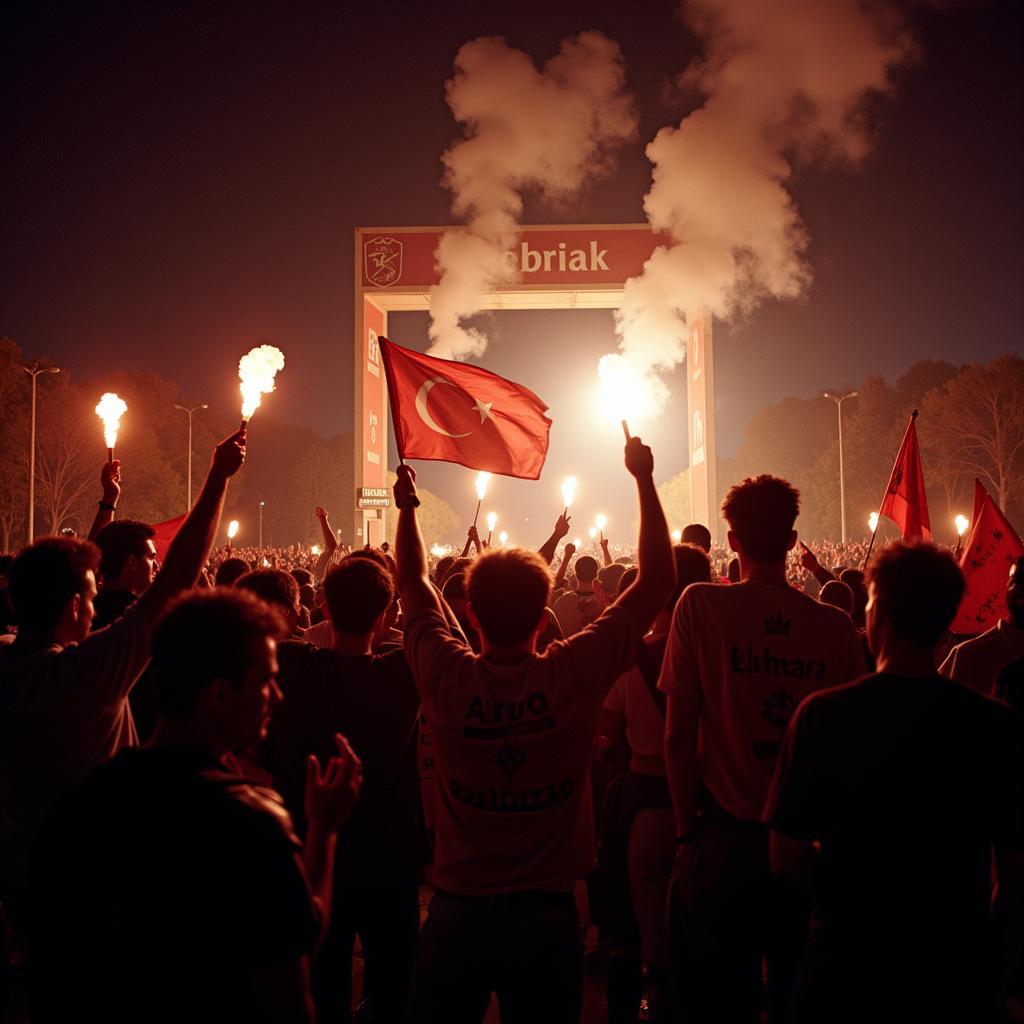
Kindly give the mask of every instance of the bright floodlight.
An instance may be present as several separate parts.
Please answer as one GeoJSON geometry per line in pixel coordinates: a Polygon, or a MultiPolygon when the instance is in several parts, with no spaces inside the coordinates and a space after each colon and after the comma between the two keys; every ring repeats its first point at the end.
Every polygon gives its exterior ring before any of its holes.
{"type": "Polygon", "coordinates": [[[275,391],[275,375],[284,367],[284,354],[276,347],[265,344],[250,350],[239,362],[240,389],[243,399],[241,413],[243,422],[248,420],[260,405],[262,395],[275,391]]]}
{"type": "Polygon", "coordinates": [[[954,520],[958,534],[961,538],[967,530],[970,524],[969,520],[963,514],[958,514],[954,520]]]}
{"type": "Polygon", "coordinates": [[[127,411],[127,404],[116,393],[104,393],[94,410],[103,423],[105,444],[108,449],[113,449],[116,445],[121,416],[127,411]]]}

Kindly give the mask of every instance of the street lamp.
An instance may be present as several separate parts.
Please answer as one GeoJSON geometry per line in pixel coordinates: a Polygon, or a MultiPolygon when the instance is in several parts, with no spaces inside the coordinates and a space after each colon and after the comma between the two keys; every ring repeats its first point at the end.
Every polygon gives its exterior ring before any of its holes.
{"type": "Polygon", "coordinates": [[[259,509],[258,530],[258,548],[262,553],[263,547],[263,511],[265,503],[261,497],[258,502],[259,509]]]}
{"type": "Polygon", "coordinates": [[[840,395],[825,391],[823,397],[833,400],[837,405],[838,427],[840,498],[841,508],[841,542],[846,543],[846,525],[845,490],[843,460],[843,440],[841,408],[843,401],[858,396],[858,391],[852,391],[846,394],[840,395]]]}
{"type": "Polygon", "coordinates": [[[192,415],[194,412],[207,409],[208,405],[204,403],[190,408],[174,402],[174,408],[178,409],[186,413],[188,418],[188,447],[187,470],[187,509],[191,510],[192,500],[192,415]]]}
{"type": "Polygon", "coordinates": [[[37,377],[40,373],[55,374],[61,372],[58,366],[40,367],[38,362],[33,362],[31,366],[23,365],[23,369],[32,377],[30,429],[29,491],[28,496],[28,519],[27,534],[28,544],[32,544],[34,539],[34,491],[36,436],[36,415],[37,377]]]}

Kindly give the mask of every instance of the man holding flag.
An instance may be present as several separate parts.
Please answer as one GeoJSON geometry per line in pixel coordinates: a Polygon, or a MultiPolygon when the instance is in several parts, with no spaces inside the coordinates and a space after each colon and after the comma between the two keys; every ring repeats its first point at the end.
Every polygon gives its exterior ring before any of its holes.
{"type": "MultiPolygon", "coordinates": [[[[436,891],[420,941],[413,998],[413,1021],[480,1022],[495,991],[505,1019],[577,1022],[582,995],[582,952],[572,888],[594,865],[589,769],[593,739],[603,698],[618,676],[634,662],[640,641],[671,592],[675,575],[668,529],[653,481],[653,457],[635,436],[627,443],[624,463],[637,484],[640,508],[637,580],[585,630],[536,653],[537,640],[547,624],[552,575],[541,557],[524,549],[491,549],[474,561],[467,575],[468,616],[481,637],[481,656],[453,637],[427,573],[426,553],[417,520],[415,475],[409,466],[399,465],[394,497],[399,510],[396,546],[398,588],[406,614],[405,647],[436,750],[439,790],[434,875],[436,891]]],[[[409,353],[381,340],[400,452],[405,456],[446,460],[493,472],[536,479],[543,463],[550,423],[538,398],[523,388],[475,368],[409,353]]]]}

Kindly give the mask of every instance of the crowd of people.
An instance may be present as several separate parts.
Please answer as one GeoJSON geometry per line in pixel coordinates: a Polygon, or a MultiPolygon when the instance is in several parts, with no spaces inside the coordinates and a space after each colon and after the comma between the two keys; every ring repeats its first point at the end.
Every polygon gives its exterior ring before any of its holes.
{"type": "Polygon", "coordinates": [[[653,453],[635,436],[624,447],[640,510],[636,547],[576,553],[564,514],[538,549],[486,547],[471,529],[463,553],[431,557],[419,531],[415,471],[398,468],[395,550],[342,548],[320,507],[321,549],[212,550],[226,491],[245,458],[245,428],[218,444],[199,497],[159,565],[150,525],[116,518],[120,465],[107,463],[90,538],[44,537],[0,565],[5,635],[0,640],[0,900],[5,921],[4,998],[24,983],[31,1022],[481,1022],[495,996],[504,1022],[576,1022],[581,1016],[585,923],[597,925],[609,1024],[681,1022],[999,1022],[1020,979],[1024,917],[1024,558],[1009,568],[1004,618],[976,639],[949,636],[965,583],[953,556],[926,542],[888,544],[864,568],[862,548],[803,547],[796,534],[800,495],[783,479],[763,475],[735,484],[722,505],[729,547],[714,548],[707,525],[691,524],[674,544],[653,481],[653,453]],[[364,959],[363,1002],[353,1010],[353,956],[358,938],[364,959]]]}

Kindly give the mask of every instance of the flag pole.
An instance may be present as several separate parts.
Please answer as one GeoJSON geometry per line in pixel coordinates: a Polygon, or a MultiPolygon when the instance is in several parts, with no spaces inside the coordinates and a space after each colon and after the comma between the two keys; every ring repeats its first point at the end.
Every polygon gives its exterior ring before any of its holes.
{"type": "Polygon", "coordinates": [[[399,418],[395,415],[394,400],[395,390],[393,386],[390,357],[386,350],[391,343],[385,336],[379,336],[378,344],[384,369],[391,423],[395,438],[396,446],[399,457],[399,467],[408,466],[404,454],[404,438],[399,427],[399,418]]]}

